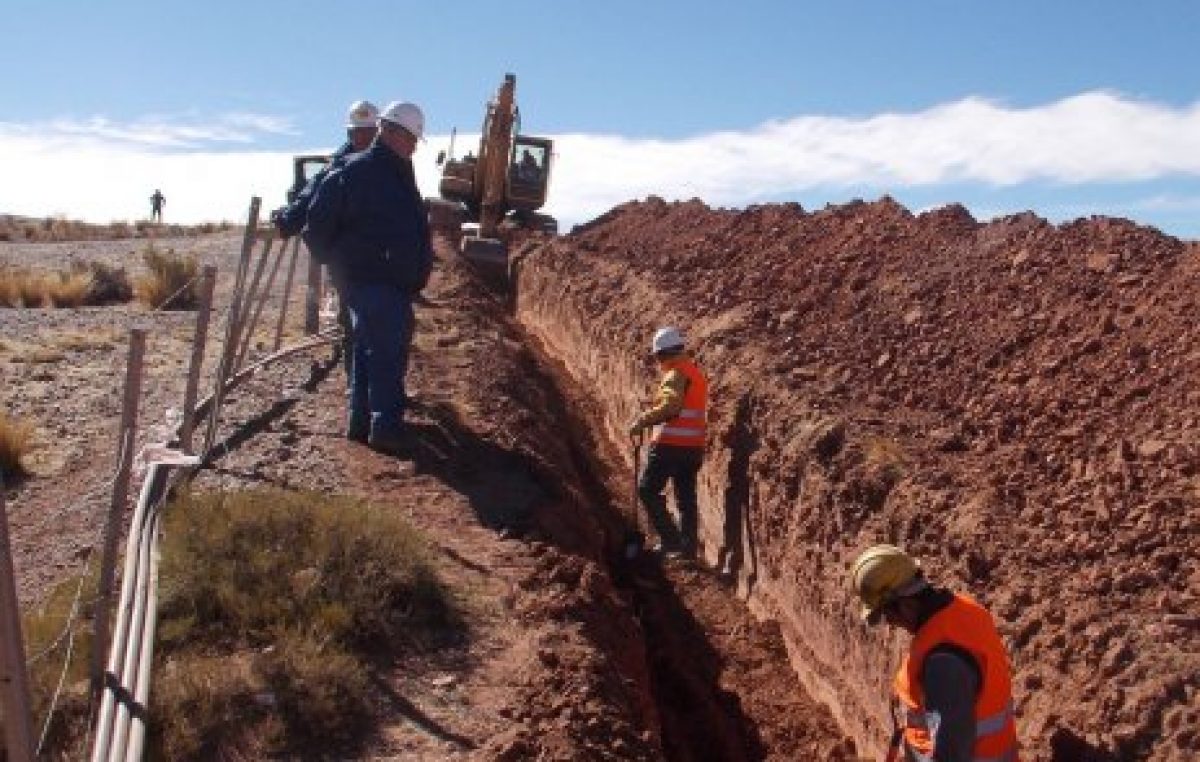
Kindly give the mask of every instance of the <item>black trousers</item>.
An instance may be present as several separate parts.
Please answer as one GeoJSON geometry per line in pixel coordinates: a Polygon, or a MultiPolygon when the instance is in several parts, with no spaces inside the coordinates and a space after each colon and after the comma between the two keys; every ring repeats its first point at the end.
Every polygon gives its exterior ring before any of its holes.
{"type": "Polygon", "coordinates": [[[640,498],[665,549],[695,552],[697,545],[697,475],[702,463],[703,449],[653,443],[650,447],[646,464],[640,478],[638,490],[640,498]],[[667,510],[664,489],[669,481],[672,487],[680,520],[678,528],[667,510]]]}

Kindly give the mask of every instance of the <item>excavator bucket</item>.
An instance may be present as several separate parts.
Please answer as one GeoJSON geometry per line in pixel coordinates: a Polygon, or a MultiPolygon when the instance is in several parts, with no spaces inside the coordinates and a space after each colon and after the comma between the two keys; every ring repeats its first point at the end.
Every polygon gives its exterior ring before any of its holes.
{"type": "Polygon", "coordinates": [[[494,283],[501,284],[507,283],[508,275],[508,253],[506,244],[498,239],[468,235],[463,237],[460,246],[460,254],[482,275],[488,280],[494,283]]]}

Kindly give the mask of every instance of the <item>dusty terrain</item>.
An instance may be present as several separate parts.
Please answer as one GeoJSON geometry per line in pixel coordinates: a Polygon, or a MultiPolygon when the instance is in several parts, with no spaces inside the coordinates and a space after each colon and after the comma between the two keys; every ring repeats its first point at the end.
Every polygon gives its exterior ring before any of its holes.
{"type": "Polygon", "coordinates": [[[729,211],[651,199],[620,207],[554,244],[526,247],[520,267],[517,313],[602,409],[609,433],[619,432],[644,390],[643,343],[658,323],[686,326],[714,382],[714,443],[702,474],[701,527],[707,560],[738,575],[739,591],[760,616],[778,622],[804,686],[827,703],[864,752],[879,755],[886,732],[886,685],[903,643],[858,625],[845,587],[845,568],[856,552],[875,541],[896,541],[921,555],[932,577],[980,597],[996,614],[1013,655],[1020,732],[1030,759],[1196,759],[1200,754],[1200,573],[1191,561],[1200,554],[1200,431],[1196,327],[1198,248],[1124,221],[1096,218],[1055,227],[1029,214],[980,225],[958,206],[916,216],[887,199],[806,212],[793,204],[729,211]]]}
{"type": "MultiPolygon", "coordinates": [[[[854,759],[853,748],[825,708],[808,698],[789,669],[787,651],[777,625],[757,621],[717,575],[705,569],[641,570],[638,580],[613,572],[612,557],[632,477],[617,448],[590,435],[601,412],[571,388],[568,377],[508,318],[506,306],[444,253],[426,304],[420,307],[411,387],[418,401],[411,418],[421,444],[408,459],[385,458],[342,439],[343,378],[325,348],[261,372],[230,399],[218,438],[226,452],[196,481],[201,489],[267,485],[365,494],[410,515],[442,553],[442,574],[475,605],[471,638],[460,649],[377,676],[375,701],[381,715],[364,757],[382,759],[854,759]]],[[[76,310],[2,310],[6,408],[36,423],[40,447],[30,459],[34,475],[9,490],[9,511],[22,599],[34,605],[53,582],[71,576],[96,538],[112,465],[125,332],[132,324],[150,328],[149,376],[143,397],[144,443],[165,437],[166,409],[178,407],[193,315],[153,313],[133,307],[76,310]],[[106,338],[82,350],[60,338],[71,331],[106,338]],[[24,353],[50,347],[55,351],[39,362],[24,353]]],[[[127,259],[123,244],[0,246],[0,260],[56,268],[70,257],[127,259]]],[[[228,233],[179,246],[222,268],[217,304],[226,304],[239,237],[228,233]]]]}
{"type": "MultiPolygon", "coordinates": [[[[366,756],[381,759],[849,759],[882,756],[888,682],[904,641],[858,624],[843,574],[855,552],[874,541],[898,541],[921,555],[932,577],[978,597],[994,610],[1013,656],[1020,731],[1028,760],[1188,760],[1200,757],[1200,492],[1199,352],[1193,347],[1199,248],[1121,220],[1094,219],[1055,227],[1029,214],[980,225],[959,207],[915,215],[886,199],[807,212],[791,204],[731,211],[651,200],[622,206],[565,238],[532,240],[521,246],[512,299],[484,290],[444,250],[419,321],[413,365],[415,452],[403,459],[384,458],[340,439],[343,379],[323,349],[263,372],[233,397],[219,434],[228,451],[198,481],[203,488],[264,484],[365,494],[409,513],[442,552],[444,574],[480,604],[478,630],[460,652],[378,677],[379,727],[366,756]],[[657,324],[682,324],[713,380],[713,441],[700,484],[704,565],[630,574],[612,558],[630,502],[631,461],[622,430],[654,380],[643,347],[657,324]]],[[[5,408],[36,422],[42,446],[31,459],[34,475],[8,492],[22,598],[35,603],[51,582],[69,575],[95,538],[112,461],[125,333],[135,323],[151,328],[150,374],[143,400],[144,442],[163,437],[167,408],[178,407],[193,315],[128,308],[0,311],[0,368],[5,408]]],[[[70,257],[127,259],[133,244],[0,244],[0,261],[58,267],[70,257]]],[[[223,269],[217,304],[225,305],[239,238],[226,232],[176,243],[223,269]]]]}

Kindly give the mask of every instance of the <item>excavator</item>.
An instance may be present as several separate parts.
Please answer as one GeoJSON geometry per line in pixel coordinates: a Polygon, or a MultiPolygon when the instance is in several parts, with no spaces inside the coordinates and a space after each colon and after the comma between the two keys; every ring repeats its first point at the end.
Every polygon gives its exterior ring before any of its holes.
{"type": "Polygon", "coordinates": [[[477,153],[454,158],[454,136],[453,132],[448,157],[445,151],[437,156],[442,172],[439,184],[439,199],[427,200],[433,229],[460,239],[459,251],[466,260],[489,276],[506,273],[508,264],[507,240],[513,230],[521,230],[557,233],[557,220],[536,211],[545,204],[553,159],[553,140],[520,134],[520,113],[515,100],[516,76],[510,72],[487,105],[477,153]]]}

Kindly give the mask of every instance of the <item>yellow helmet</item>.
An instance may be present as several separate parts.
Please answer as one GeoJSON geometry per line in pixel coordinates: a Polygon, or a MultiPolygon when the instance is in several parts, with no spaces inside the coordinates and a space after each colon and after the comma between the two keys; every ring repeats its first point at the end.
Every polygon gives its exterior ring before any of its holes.
{"type": "Polygon", "coordinates": [[[921,577],[920,564],[900,548],[886,544],[879,544],[869,548],[859,555],[852,565],[850,571],[850,583],[862,603],[861,616],[866,623],[876,624],[885,605],[895,599],[902,590],[921,577]]]}

